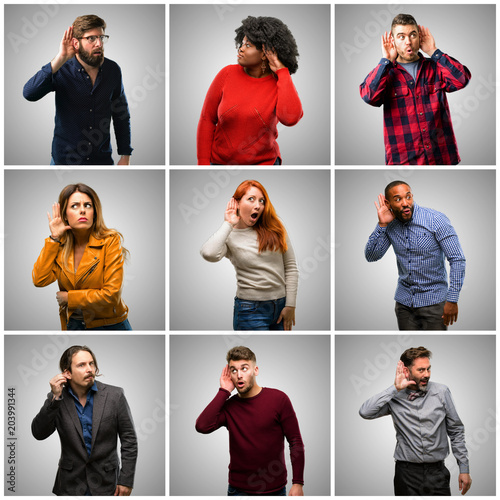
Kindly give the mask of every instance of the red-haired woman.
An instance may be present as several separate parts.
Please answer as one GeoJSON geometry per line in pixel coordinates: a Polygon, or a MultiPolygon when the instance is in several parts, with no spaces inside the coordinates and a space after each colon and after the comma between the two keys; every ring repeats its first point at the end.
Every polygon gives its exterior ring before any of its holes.
{"type": "Polygon", "coordinates": [[[202,247],[201,254],[208,261],[217,262],[226,256],[236,268],[237,282],[237,291],[234,304],[233,330],[291,330],[295,322],[295,314],[298,273],[294,252],[284,226],[280,221],[265,189],[258,181],[248,180],[240,184],[227,205],[223,224],[219,229],[202,247]]]}

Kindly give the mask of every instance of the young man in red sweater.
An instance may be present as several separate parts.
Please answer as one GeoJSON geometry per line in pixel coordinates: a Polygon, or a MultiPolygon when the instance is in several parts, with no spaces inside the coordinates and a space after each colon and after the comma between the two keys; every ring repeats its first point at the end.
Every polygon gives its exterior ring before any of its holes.
{"type": "Polygon", "coordinates": [[[304,448],[297,419],[289,398],[279,390],[261,387],[255,382],[259,371],[255,355],[249,348],[240,346],[230,350],[227,355],[227,363],[222,372],[220,379],[220,388],[216,396],[200,415],[196,422],[196,430],[201,433],[208,434],[223,426],[229,430],[230,454],[228,495],[286,495],[287,474],[284,456],[284,435],[289,443],[293,475],[289,496],[303,496],[304,448]],[[238,394],[231,397],[231,392],[236,388],[238,394]]]}

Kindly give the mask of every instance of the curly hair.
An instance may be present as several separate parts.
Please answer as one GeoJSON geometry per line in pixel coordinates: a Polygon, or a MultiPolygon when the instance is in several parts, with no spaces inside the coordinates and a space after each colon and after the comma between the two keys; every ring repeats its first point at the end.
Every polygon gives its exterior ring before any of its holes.
{"type": "Polygon", "coordinates": [[[297,45],[295,39],[286,24],[274,17],[257,17],[249,16],[242,21],[242,25],[234,31],[236,31],[235,43],[237,47],[241,46],[244,36],[260,51],[263,47],[267,50],[275,50],[278,58],[288,69],[291,75],[298,70],[298,64],[297,60],[299,56],[297,45]]]}
{"type": "Polygon", "coordinates": [[[412,366],[414,362],[417,358],[431,358],[432,354],[429,350],[422,346],[408,349],[401,355],[400,359],[404,364],[408,368],[412,366]]]}

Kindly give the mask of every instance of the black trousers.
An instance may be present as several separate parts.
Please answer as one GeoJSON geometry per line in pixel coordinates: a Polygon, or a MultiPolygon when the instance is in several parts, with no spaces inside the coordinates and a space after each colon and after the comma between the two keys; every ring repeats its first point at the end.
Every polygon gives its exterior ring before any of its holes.
{"type": "Polygon", "coordinates": [[[451,496],[450,483],[450,473],[445,466],[443,461],[432,463],[416,463],[396,461],[394,482],[395,496],[451,496]]]}
{"type": "Polygon", "coordinates": [[[442,318],[445,302],[442,302],[434,305],[415,308],[406,306],[397,302],[395,303],[395,311],[397,318],[399,330],[447,330],[442,318]]]}

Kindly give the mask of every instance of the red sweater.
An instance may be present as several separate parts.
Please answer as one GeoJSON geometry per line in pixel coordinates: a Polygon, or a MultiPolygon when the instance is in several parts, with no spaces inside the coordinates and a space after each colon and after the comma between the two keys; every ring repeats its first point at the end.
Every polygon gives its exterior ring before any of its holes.
{"type": "Polygon", "coordinates": [[[287,126],[295,125],[303,115],[301,103],[287,68],[280,69],[276,73],[277,77],[272,74],[262,78],[251,78],[239,64],[226,66],[218,73],[209,89],[202,109],[197,132],[197,153],[199,165],[219,164],[224,165],[272,165],[281,154],[276,140],[278,134],[277,127],[278,121],[287,126]]]}
{"type": "Polygon", "coordinates": [[[304,458],[304,448],[296,416],[289,398],[281,391],[264,387],[259,394],[251,398],[242,398],[236,395],[228,399],[230,393],[224,389],[220,389],[216,396],[196,420],[196,430],[201,433],[210,433],[224,425],[229,431],[230,448],[229,485],[250,493],[264,494],[277,491],[287,484],[287,474],[284,455],[284,436],[289,444],[293,475],[293,483],[303,484],[304,458]]]}

